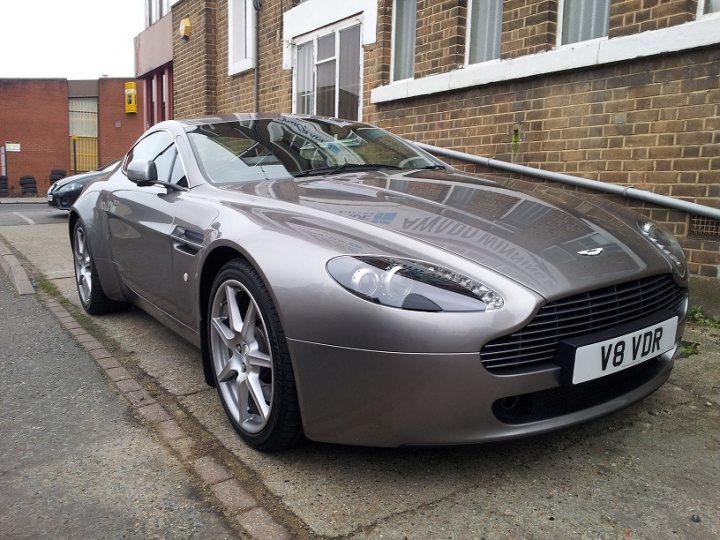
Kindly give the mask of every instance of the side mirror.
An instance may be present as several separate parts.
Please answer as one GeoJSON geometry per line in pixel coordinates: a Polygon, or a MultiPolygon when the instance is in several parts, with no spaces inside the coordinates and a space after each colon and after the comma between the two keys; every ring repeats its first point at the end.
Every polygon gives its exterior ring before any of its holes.
{"type": "Polygon", "coordinates": [[[154,161],[150,160],[134,160],[127,166],[127,173],[128,179],[134,182],[139,186],[146,186],[151,185],[158,181],[157,170],[154,161]]]}

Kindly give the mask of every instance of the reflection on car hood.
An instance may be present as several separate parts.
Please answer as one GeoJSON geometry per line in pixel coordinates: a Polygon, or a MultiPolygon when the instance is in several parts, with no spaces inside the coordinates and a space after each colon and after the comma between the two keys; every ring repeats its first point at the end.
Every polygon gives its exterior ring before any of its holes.
{"type": "Polygon", "coordinates": [[[501,273],[550,298],[575,290],[589,289],[624,280],[669,271],[669,264],[637,231],[634,215],[621,207],[591,196],[551,188],[544,184],[510,180],[493,181],[449,171],[386,172],[374,171],[369,173],[344,174],[334,178],[315,178],[271,181],[260,189],[257,184],[241,186],[242,191],[317,209],[379,227],[441,247],[501,273]]]}
{"type": "Polygon", "coordinates": [[[53,189],[56,190],[61,188],[69,184],[74,183],[78,183],[81,187],[92,180],[100,177],[108,173],[105,171],[90,171],[85,173],[69,176],[59,180],[53,184],[53,189]]]}

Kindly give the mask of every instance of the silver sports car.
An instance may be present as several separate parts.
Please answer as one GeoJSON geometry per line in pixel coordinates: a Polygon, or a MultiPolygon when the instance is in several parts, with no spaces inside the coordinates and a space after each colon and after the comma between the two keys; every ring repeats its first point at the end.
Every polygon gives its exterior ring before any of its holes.
{"type": "Polygon", "coordinates": [[[654,223],[599,198],[516,180],[484,178],[461,173],[381,128],[338,119],[284,115],[235,115],[157,124],[142,136],[112,175],[87,187],[71,210],[69,224],[78,292],[88,314],[101,314],[132,302],[201,348],[205,379],[216,388],[231,424],[248,444],[263,451],[287,448],[303,438],[345,444],[386,446],[459,444],[508,439],[559,429],[621,409],[655,391],[669,376],[687,312],[686,261],[677,240],[654,223]]]}

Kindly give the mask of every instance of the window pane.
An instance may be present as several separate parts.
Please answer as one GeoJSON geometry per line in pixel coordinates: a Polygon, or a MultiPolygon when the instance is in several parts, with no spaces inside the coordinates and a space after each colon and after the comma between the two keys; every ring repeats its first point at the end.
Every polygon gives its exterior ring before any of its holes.
{"type": "Polygon", "coordinates": [[[336,116],[335,105],[335,75],[336,61],[332,60],[324,63],[317,66],[317,97],[316,114],[326,116],[336,116]]]}
{"type": "Polygon", "coordinates": [[[69,98],[69,134],[83,137],[98,137],[98,102],[97,98],[69,98]]]}
{"type": "Polygon", "coordinates": [[[335,33],[334,33],[318,38],[317,43],[318,50],[317,54],[317,58],[318,62],[335,56],[335,33]]]}
{"type": "Polygon", "coordinates": [[[314,100],[313,83],[313,43],[309,42],[298,46],[297,53],[296,86],[296,112],[302,114],[314,114],[313,105],[314,100]]]}
{"type": "Polygon", "coordinates": [[[501,32],[502,24],[502,0],[471,0],[470,27],[471,31],[469,43],[468,63],[476,63],[498,58],[500,57],[501,32]]]}
{"type": "Polygon", "coordinates": [[[360,87],[360,25],[340,31],[339,78],[339,105],[338,116],[345,119],[358,120],[360,87]]]}
{"type": "Polygon", "coordinates": [[[720,11],[720,0],[705,0],[704,13],[707,13],[716,12],[720,11]]]}
{"type": "Polygon", "coordinates": [[[151,134],[144,138],[129,152],[129,158],[128,163],[137,160],[156,160],[156,166],[158,170],[158,178],[162,179],[161,172],[165,175],[165,180],[169,175],[169,167],[173,164],[170,162],[167,166],[166,170],[160,171],[163,165],[157,162],[158,158],[167,150],[173,146],[172,139],[168,132],[160,131],[151,134]]]}
{"type": "Polygon", "coordinates": [[[562,34],[562,44],[578,42],[606,36],[608,32],[610,0],[564,0],[563,9],[562,34]]]}
{"type": "Polygon", "coordinates": [[[158,180],[166,182],[170,180],[171,171],[174,164],[177,153],[175,146],[172,144],[159,154],[154,160],[157,172],[158,180]]]}
{"type": "Polygon", "coordinates": [[[233,3],[233,18],[231,22],[233,26],[233,41],[232,45],[233,49],[232,53],[234,61],[238,61],[247,57],[246,44],[246,15],[245,0],[231,0],[233,3]]]}
{"type": "Polygon", "coordinates": [[[393,80],[400,80],[414,77],[414,67],[416,20],[417,0],[395,0],[394,11],[394,32],[393,55],[393,80]]]}

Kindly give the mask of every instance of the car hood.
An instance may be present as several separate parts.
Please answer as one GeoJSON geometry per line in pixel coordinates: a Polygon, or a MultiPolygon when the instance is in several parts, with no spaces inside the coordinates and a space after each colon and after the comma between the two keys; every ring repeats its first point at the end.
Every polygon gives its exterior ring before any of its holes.
{"type": "Polygon", "coordinates": [[[434,171],[347,173],[333,177],[273,180],[261,188],[256,184],[239,187],[242,191],[320,210],[426,242],[490,268],[530,288],[549,299],[574,291],[588,290],[621,281],[671,271],[670,264],[638,231],[635,214],[598,197],[550,188],[546,184],[502,179],[484,179],[455,171],[434,171]]]}
{"type": "Polygon", "coordinates": [[[86,173],[75,175],[70,176],[59,180],[53,184],[53,189],[55,190],[63,188],[63,187],[72,183],[78,183],[81,185],[83,185],[94,178],[104,173],[97,171],[92,171],[86,173]]]}

